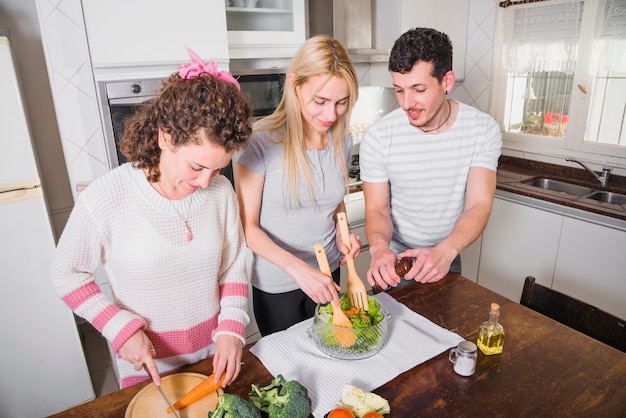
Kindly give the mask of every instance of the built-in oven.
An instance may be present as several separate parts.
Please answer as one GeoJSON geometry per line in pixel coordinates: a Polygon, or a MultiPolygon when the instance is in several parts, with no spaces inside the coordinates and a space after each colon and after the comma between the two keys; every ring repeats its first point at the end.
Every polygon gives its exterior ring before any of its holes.
{"type": "MultiPolygon", "coordinates": [[[[119,142],[123,133],[125,119],[143,105],[154,99],[164,80],[159,78],[106,81],[99,81],[98,86],[106,147],[109,165],[111,169],[123,164],[126,160],[119,150],[119,142]]],[[[242,91],[249,99],[253,109],[253,116],[255,120],[272,113],[280,101],[286,78],[287,64],[284,60],[274,61],[266,63],[260,60],[237,60],[231,62],[231,71],[238,80],[242,91]]],[[[228,166],[223,173],[233,182],[232,165],[228,166]]]]}

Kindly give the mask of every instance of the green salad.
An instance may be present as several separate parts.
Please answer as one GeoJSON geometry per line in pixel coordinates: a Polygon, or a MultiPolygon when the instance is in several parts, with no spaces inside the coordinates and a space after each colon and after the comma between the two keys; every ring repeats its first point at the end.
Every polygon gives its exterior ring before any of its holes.
{"type": "MultiPolygon", "coordinates": [[[[383,320],[383,314],[379,302],[373,297],[368,297],[369,311],[359,310],[356,312],[350,312],[357,310],[352,308],[348,295],[344,293],[340,297],[341,308],[346,314],[353,325],[356,341],[354,345],[350,347],[350,351],[357,352],[367,351],[378,347],[379,340],[384,337],[381,333],[379,327],[372,327],[383,320]]],[[[329,347],[343,348],[338,343],[332,330],[333,310],[330,302],[319,306],[318,313],[318,319],[330,325],[328,332],[321,333],[322,343],[329,347]]]]}

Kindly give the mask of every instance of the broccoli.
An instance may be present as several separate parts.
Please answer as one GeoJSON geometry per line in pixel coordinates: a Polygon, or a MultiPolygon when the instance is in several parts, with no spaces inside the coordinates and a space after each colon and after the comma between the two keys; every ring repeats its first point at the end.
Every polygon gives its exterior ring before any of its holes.
{"type": "Polygon", "coordinates": [[[237,395],[224,393],[218,397],[218,402],[217,409],[208,413],[208,418],[261,418],[261,412],[253,404],[237,395]]]}
{"type": "Polygon", "coordinates": [[[308,390],[296,380],[286,381],[284,377],[280,374],[267,386],[261,387],[253,383],[250,395],[250,400],[258,409],[269,414],[269,418],[308,418],[311,413],[311,401],[308,395],[308,390]]]}

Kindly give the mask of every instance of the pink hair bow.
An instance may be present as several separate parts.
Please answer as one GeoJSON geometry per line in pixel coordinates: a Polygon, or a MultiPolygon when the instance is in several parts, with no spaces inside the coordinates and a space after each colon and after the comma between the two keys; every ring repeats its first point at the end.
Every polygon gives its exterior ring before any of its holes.
{"type": "Polygon", "coordinates": [[[217,66],[214,60],[207,63],[205,62],[194,52],[191,49],[187,48],[188,53],[192,62],[188,64],[183,64],[179,65],[179,74],[184,79],[190,79],[198,76],[203,73],[207,73],[220,80],[234,84],[240,91],[240,86],[237,80],[233,77],[231,73],[227,71],[218,71],[217,66]]]}

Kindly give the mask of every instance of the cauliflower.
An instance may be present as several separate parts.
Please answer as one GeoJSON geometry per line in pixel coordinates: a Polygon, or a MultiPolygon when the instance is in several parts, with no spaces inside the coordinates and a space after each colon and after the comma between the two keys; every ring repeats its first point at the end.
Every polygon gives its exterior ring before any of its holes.
{"type": "Polygon", "coordinates": [[[338,404],[351,410],[358,418],[369,412],[376,412],[382,414],[386,414],[390,413],[390,407],[387,400],[374,393],[365,391],[352,385],[345,385],[342,391],[341,400],[338,404]]]}

